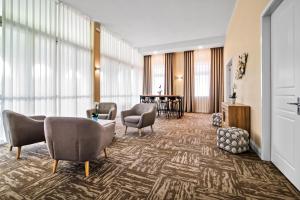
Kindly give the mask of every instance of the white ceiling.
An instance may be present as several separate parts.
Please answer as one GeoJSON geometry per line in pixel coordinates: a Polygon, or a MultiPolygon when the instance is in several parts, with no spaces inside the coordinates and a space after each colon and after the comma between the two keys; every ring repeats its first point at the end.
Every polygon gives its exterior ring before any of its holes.
{"type": "MultiPolygon", "coordinates": [[[[123,39],[127,41],[132,45],[139,48],[143,51],[151,51],[157,48],[160,52],[165,44],[170,48],[179,44],[188,47],[192,40],[194,45],[202,45],[201,42],[215,40],[215,38],[224,38],[230,18],[234,8],[235,0],[64,0],[64,1],[92,18],[93,20],[98,21],[111,31],[117,34],[123,39]],[[187,44],[183,45],[186,40],[187,44]]],[[[224,39],[219,39],[217,43],[222,43],[224,39]]]]}

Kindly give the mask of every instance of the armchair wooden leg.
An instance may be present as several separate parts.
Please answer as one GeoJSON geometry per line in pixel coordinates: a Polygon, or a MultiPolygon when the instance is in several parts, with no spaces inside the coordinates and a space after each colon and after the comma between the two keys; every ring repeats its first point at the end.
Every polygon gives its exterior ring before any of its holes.
{"type": "Polygon", "coordinates": [[[55,160],[53,161],[52,172],[53,174],[56,173],[58,162],[60,160],[55,160]]]}
{"type": "Polygon", "coordinates": [[[17,147],[16,159],[20,159],[21,149],[21,147],[17,147]]]}
{"type": "Polygon", "coordinates": [[[151,128],[152,134],[154,132],[153,127],[151,124],[151,128]]]}
{"type": "Polygon", "coordinates": [[[141,138],[142,134],[142,129],[138,129],[139,135],[141,138]]]}
{"type": "Polygon", "coordinates": [[[89,175],[89,161],[85,161],[85,176],[88,177],[89,175]]]}
{"type": "Polygon", "coordinates": [[[106,148],[104,148],[105,159],[106,158],[108,158],[106,148]]]}
{"type": "Polygon", "coordinates": [[[125,130],[125,136],[127,133],[127,129],[128,127],[126,125],[125,130]]]}
{"type": "Polygon", "coordinates": [[[12,151],[13,147],[14,146],[10,146],[9,149],[9,151],[12,151]]]}

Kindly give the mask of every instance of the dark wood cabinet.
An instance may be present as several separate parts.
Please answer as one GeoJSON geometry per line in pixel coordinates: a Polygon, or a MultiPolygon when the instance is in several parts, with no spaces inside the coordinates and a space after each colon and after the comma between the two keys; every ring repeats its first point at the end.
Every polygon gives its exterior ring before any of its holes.
{"type": "Polygon", "coordinates": [[[223,126],[228,127],[234,127],[241,128],[248,131],[250,134],[250,129],[251,125],[250,120],[250,106],[248,106],[243,104],[235,103],[237,104],[232,104],[227,102],[223,102],[222,105],[223,122],[223,126]]]}

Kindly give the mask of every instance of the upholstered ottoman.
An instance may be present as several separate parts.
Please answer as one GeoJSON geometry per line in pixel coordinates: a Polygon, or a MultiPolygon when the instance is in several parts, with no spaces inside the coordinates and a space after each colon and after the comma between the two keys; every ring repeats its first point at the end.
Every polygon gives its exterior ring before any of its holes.
{"type": "Polygon", "coordinates": [[[217,145],[218,147],[227,151],[235,154],[244,152],[249,150],[249,133],[245,130],[239,128],[233,127],[229,127],[231,128],[219,128],[217,131],[217,145]]]}
{"type": "Polygon", "coordinates": [[[212,116],[212,125],[214,126],[221,127],[222,125],[222,114],[220,113],[213,113],[212,116]]]}

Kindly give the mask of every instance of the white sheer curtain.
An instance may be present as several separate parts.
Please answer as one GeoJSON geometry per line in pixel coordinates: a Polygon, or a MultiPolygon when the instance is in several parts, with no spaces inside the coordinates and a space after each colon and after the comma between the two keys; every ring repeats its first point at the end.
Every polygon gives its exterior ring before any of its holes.
{"type": "Polygon", "coordinates": [[[101,30],[101,39],[100,44],[101,48],[100,53],[101,51],[100,65],[101,69],[100,86],[100,94],[102,102],[113,102],[117,103],[118,109],[119,112],[123,110],[127,109],[131,107],[135,104],[139,102],[139,95],[142,94],[143,61],[143,57],[138,51],[138,50],[130,46],[129,44],[115,36],[104,27],[102,25],[101,30]]]}
{"type": "Polygon", "coordinates": [[[58,23],[57,36],[58,40],[57,49],[57,63],[58,71],[57,69],[58,79],[58,106],[59,104],[58,114],[65,116],[84,116],[87,108],[91,107],[92,99],[91,100],[92,92],[92,76],[91,53],[91,23],[89,19],[62,3],[59,3],[58,12],[58,23]]]}
{"type": "Polygon", "coordinates": [[[165,74],[165,55],[163,54],[158,54],[156,55],[152,55],[151,60],[152,78],[152,90],[153,94],[157,94],[161,89],[162,93],[163,94],[164,94],[164,90],[165,74]]]}
{"type": "Polygon", "coordinates": [[[210,103],[210,83],[211,77],[210,79],[211,71],[211,60],[210,49],[202,49],[194,51],[194,55],[195,75],[195,87],[194,108],[194,112],[209,113],[210,103]]]}
{"type": "MultiPolygon", "coordinates": [[[[0,100],[1,110],[8,109],[28,115],[39,114],[47,115],[84,116],[85,111],[91,104],[91,94],[92,88],[91,81],[92,65],[91,67],[90,38],[90,20],[56,0],[3,0],[3,15],[2,19],[3,23],[2,47],[0,75],[0,100]]],[[[1,117],[0,120],[0,140],[5,140],[1,117]]]]}

